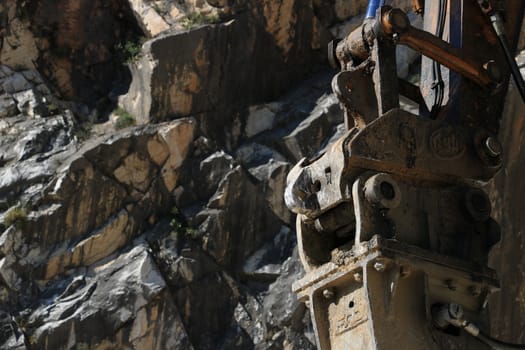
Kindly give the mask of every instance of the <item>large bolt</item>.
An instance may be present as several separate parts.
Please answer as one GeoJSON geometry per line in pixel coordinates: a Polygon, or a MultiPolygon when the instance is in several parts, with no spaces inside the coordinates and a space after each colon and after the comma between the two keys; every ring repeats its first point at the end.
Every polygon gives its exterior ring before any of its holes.
{"type": "Polygon", "coordinates": [[[322,293],[325,298],[325,299],[329,300],[333,298],[335,295],[335,293],[333,289],[329,288],[325,289],[324,289],[322,293]]]}
{"type": "Polygon", "coordinates": [[[386,13],[386,16],[384,17],[383,24],[386,33],[391,34],[398,33],[402,33],[408,30],[410,26],[410,22],[406,13],[399,9],[395,8],[386,13]]]}
{"type": "Polygon", "coordinates": [[[496,137],[489,134],[483,131],[478,131],[474,137],[475,149],[481,161],[486,165],[490,167],[496,167],[501,165],[502,161],[503,148],[501,144],[496,137]]]}
{"type": "Polygon", "coordinates": [[[362,281],[362,274],[358,272],[355,272],[353,276],[355,281],[360,282],[362,281]]]}
{"type": "Polygon", "coordinates": [[[488,156],[495,158],[501,156],[502,152],[502,146],[500,142],[494,137],[490,136],[485,141],[485,150],[488,156]]]}
{"type": "Polygon", "coordinates": [[[384,272],[386,270],[386,266],[384,262],[380,261],[376,261],[374,264],[374,269],[379,272],[384,272]]]}
{"type": "Polygon", "coordinates": [[[498,83],[502,81],[502,75],[501,71],[499,67],[495,61],[492,60],[487,62],[483,65],[483,68],[487,73],[493,82],[498,83]]]}

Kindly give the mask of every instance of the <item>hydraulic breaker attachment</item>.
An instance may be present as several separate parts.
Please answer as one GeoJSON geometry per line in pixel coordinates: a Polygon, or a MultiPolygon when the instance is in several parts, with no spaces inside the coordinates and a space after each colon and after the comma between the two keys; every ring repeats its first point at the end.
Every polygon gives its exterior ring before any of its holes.
{"type": "Polygon", "coordinates": [[[308,274],[300,281],[294,284],[294,290],[302,300],[309,302],[319,350],[332,349],[351,350],[374,349],[403,349],[410,350],[433,349],[490,349],[471,336],[460,333],[459,329],[452,327],[439,330],[433,323],[435,310],[446,304],[462,305],[469,318],[480,325],[484,320],[481,311],[486,303],[487,297],[498,285],[493,270],[470,266],[461,260],[449,258],[391,240],[384,240],[378,236],[374,237],[359,247],[359,251],[352,254],[348,251],[340,253],[339,260],[324,265],[308,274]]]}
{"type": "MultiPolygon", "coordinates": [[[[500,227],[491,217],[491,202],[482,187],[502,166],[503,150],[496,137],[511,68],[498,40],[501,35],[494,30],[483,0],[413,0],[414,12],[423,17],[423,29],[412,26],[406,13],[377,1],[370,1],[364,23],[342,40],[329,46],[330,62],[342,70],[332,79],[332,88],[344,109],[347,132],[324,153],[313,159],[303,159],[288,173],[285,203],[297,216],[297,232],[299,255],[307,274],[293,285],[294,292],[309,306],[319,350],[464,349],[495,349],[522,348],[498,342],[486,335],[488,320],[486,309],[490,294],[499,288],[496,272],[487,267],[489,250],[500,240],[500,227]],[[396,52],[397,45],[405,45],[421,53],[419,82],[398,78],[396,52]],[[400,96],[404,96],[420,110],[417,115],[403,109],[400,96]]],[[[499,1],[498,9],[511,9],[505,15],[508,26],[516,29],[506,33],[507,49],[514,43],[525,6],[518,0],[499,1]]]]}

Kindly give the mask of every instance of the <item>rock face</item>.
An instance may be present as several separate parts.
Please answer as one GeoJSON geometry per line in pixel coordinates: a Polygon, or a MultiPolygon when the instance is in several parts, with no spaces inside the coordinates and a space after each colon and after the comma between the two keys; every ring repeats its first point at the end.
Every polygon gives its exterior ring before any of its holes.
{"type": "Polygon", "coordinates": [[[121,348],[148,349],[192,349],[177,308],[170,297],[168,288],[146,245],[138,245],[130,251],[122,254],[107,264],[98,266],[85,272],[70,280],[69,284],[56,285],[50,303],[39,306],[30,316],[26,327],[32,335],[28,342],[30,348],[67,349],[75,348],[98,349],[121,348]],[[87,328],[90,332],[82,332],[87,328]]]}
{"type": "Polygon", "coordinates": [[[2,109],[0,121],[0,198],[4,205],[17,200],[24,192],[26,197],[38,192],[40,187],[53,175],[55,162],[65,157],[67,149],[76,143],[74,133],[75,121],[70,111],[58,108],[62,103],[52,95],[40,75],[35,70],[24,70],[16,72],[5,66],[0,66],[0,82],[3,92],[1,96],[2,102],[2,109]],[[29,192],[24,190],[33,187],[29,192]]]}
{"type": "MultiPolygon", "coordinates": [[[[1,37],[0,64],[0,349],[39,349],[227,349],[316,349],[308,310],[291,291],[291,283],[303,274],[296,247],[294,216],[285,207],[283,197],[286,175],[294,163],[302,157],[314,157],[344,131],[342,111],[330,90],[331,73],[322,68],[325,41],[362,21],[360,14],[368,1],[311,0],[184,0],[176,1],[128,0],[94,1],[0,1],[1,37]],[[114,109],[115,125],[102,122],[102,111],[115,108],[119,94],[122,110],[114,109]],[[140,125],[115,130],[119,117],[140,125]]],[[[521,316],[508,310],[522,310],[519,239],[519,203],[512,212],[496,211],[508,233],[493,261],[502,270],[504,293],[496,301],[493,313],[505,321],[493,329],[502,338],[518,341],[523,338],[521,316]]],[[[504,191],[520,171],[519,143],[521,126],[504,119],[503,138],[509,141],[508,177],[498,177],[493,184],[495,198],[502,206],[517,202],[516,191],[504,191]]]]}
{"type": "Polygon", "coordinates": [[[333,131],[334,126],[343,122],[342,113],[338,100],[334,95],[328,95],[321,98],[318,105],[308,118],[304,119],[290,134],[284,137],[284,142],[289,154],[292,154],[295,161],[299,161],[302,157],[310,157],[314,155],[316,151],[320,150],[323,143],[326,139],[327,135],[331,135],[333,131]]]}
{"type": "MultiPolygon", "coordinates": [[[[92,349],[120,348],[147,349],[179,348],[184,349],[222,349],[283,348],[288,344],[302,348],[313,348],[312,337],[302,334],[310,325],[304,306],[296,303],[272,307],[274,295],[287,295],[287,300],[295,300],[287,284],[299,270],[297,257],[290,258],[296,237],[290,226],[294,219],[284,206],[282,195],[286,174],[291,165],[278,151],[274,127],[256,128],[249,142],[230,154],[199,132],[196,120],[185,118],[170,122],[129,128],[83,141],[76,136],[77,120],[67,111],[44,117],[6,106],[6,138],[0,192],[7,199],[0,207],[3,232],[0,236],[0,294],[3,314],[10,330],[2,338],[2,346],[12,349],[66,349],[76,346],[92,349]],[[291,313],[276,324],[272,317],[279,312],[291,313]],[[26,141],[31,133],[50,135],[26,141]],[[210,289],[216,298],[208,298],[210,289]],[[11,143],[20,145],[10,150],[11,143]]],[[[294,97],[300,95],[321,97],[329,89],[324,76],[316,78],[314,87],[302,87],[288,97],[270,104],[275,112],[274,123],[291,131],[298,125],[297,109],[315,115],[326,98],[320,99],[319,106],[294,97]]],[[[315,123],[301,123],[301,129],[318,128],[315,123]]],[[[297,135],[298,144],[311,142],[308,138],[297,135]]]]}
{"type": "MultiPolygon", "coordinates": [[[[71,268],[90,265],[108,256],[125,245],[148,225],[154,224],[164,207],[169,207],[169,193],[176,186],[179,169],[187,154],[193,138],[195,123],[191,120],[182,120],[135,133],[129,131],[105,140],[99,140],[86,144],[81,151],[61,164],[53,180],[41,190],[41,198],[32,201],[33,209],[28,215],[24,228],[24,232],[31,232],[27,243],[32,251],[47,251],[47,255],[35,257],[25,256],[21,257],[27,264],[26,269],[39,269],[42,273],[36,278],[49,280],[71,268]]],[[[5,234],[16,235],[16,231],[9,231],[5,234]]]]}
{"type": "Polygon", "coordinates": [[[306,72],[317,60],[317,49],[325,46],[328,36],[314,16],[313,7],[306,2],[287,0],[281,3],[270,1],[255,1],[246,6],[252,9],[235,15],[231,20],[219,24],[203,25],[195,30],[163,34],[144,44],[142,57],[132,68],[133,79],[128,94],[119,101],[140,123],[164,121],[168,118],[187,115],[196,115],[204,132],[215,139],[231,146],[244,136],[251,137],[258,126],[247,125],[247,131],[235,130],[237,124],[242,127],[246,106],[275,96],[306,72]],[[229,137],[222,141],[225,134],[229,137]]]}
{"type": "Polygon", "coordinates": [[[253,251],[275,235],[279,229],[279,224],[277,219],[266,204],[265,199],[240,167],[236,167],[225,175],[213,197],[209,201],[205,209],[198,216],[205,217],[204,222],[198,227],[205,235],[204,248],[221,264],[230,268],[234,268],[240,265],[253,251]],[[251,214],[238,216],[242,212],[251,214]]]}
{"type": "Polygon", "coordinates": [[[118,49],[120,43],[135,42],[140,34],[127,3],[119,0],[103,1],[79,0],[63,0],[57,1],[46,0],[42,1],[2,1],[0,13],[5,30],[1,33],[2,44],[0,55],[2,63],[15,67],[38,70],[53,83],[63,97],[96,106],[106,101],[108,93],[122,82],[130,78],[123,64],[114,59],[121,53],[118,49]]]}
{"type": "Polygon", "coordinates": [[[133,14],[144,33],[148,38],[156,36],[164,31],[189,27],[195,22],[218,19],[219,10],[213,7],[205,0],[184,0],[175,2],[168,0],[159,1],[147,0],[131,0],[129,1],[133,14]]]}

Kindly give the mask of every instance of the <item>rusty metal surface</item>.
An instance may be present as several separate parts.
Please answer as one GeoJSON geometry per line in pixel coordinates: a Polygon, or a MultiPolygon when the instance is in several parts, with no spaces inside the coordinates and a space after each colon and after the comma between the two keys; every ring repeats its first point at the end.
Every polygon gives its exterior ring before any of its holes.
{"type": "Polygon", "coordinates": [[[484,67],[485,62],[479,62],[471,56],[467,54],[461,49],[455,47],[443,40],[425,31],[416,28],[410,25],[408,18],[404,12],[398,9],[392,9],[383,16],[382,24],[386,34],[393,35],[397,35],[396,41],[400,44],[406,45],[428,57],[453,70],[463,75],[467,78],[482,86],[497,82],[489,73],[490,71],[484,67]]]}
{"type": "Polygon", "coordinates": [[[366,61],[358,66],[349,70],[338,73],[332,80],[332,89],[335,94],[348,112],[348,116],[351,116],[353,120],[345,120],[346,124],[360,129],[378,117],[378,111],[376,97],[372,78],[369,72],[371,68],[369,64],[370,61],[366,61]]]}
{"type": "Polygon", "coordinates": [[[500,339],[518,343],[525,343],[525,279],[525,219],[523,203],[523,199],[525,192],[525,183],[523,179],[525,171],[525,119],[520,116],[525,116],[525,104],[520,99],[518,92],[514,89],[510,89],[502,122],[500,138],[503,142],[503,148],[505,156],[503,170],[495,176],[489,187],[494,209],[494,217],[500,222],[502,230],[502,240],[495,248],[491,256],[490,263],[498,272],[501,282],[501,291],[492,296],[489,303],[491,319],[495,320],[491,324],[491,333],[500,339]]]}
{"type": "Polygon", "coordinates": [[[383,173],[365,172],[356,178],[352,186],[351,202],[346,201],[314,220],[304,215],[298,215],[297,228],[300,257],[308,272],[330,261],[339,260],[338,250],[351,248],[369,240],[376,234],[417,247],[482,266],[487,265],[487,258],[490,248],[501,239],[498,224],[490,218],[491,210],[490,202],[487,196],[481,189],[464,185],[448,185],[430,186],[426,184],[419,184],[383,173]]]}
{"type": "Polygon", "coordinates": [[[351,187],[356,177],[366,169],[392,173],[399,176],[421,181],[453,183],[465,179],[474,179],[489,180],[501,166],[501,158],[488,153],[486,142],[491,135],[480,129],[453,126],[443,121],[419,118],[403,110],[394,109],[381,116],[361,130],[354,128],[333,145],[324,155],[312,162],[303,161],[297,164],[290,173],[287,180],[288,184],[285,194],[285,200],[289,208],[295,212],[315,218],[330,209],[351,198],[351,187]]]}
{"type": "Polygon", "coordinates": [[[497,82],[489,74],[488,70],[484,68],[484,62],[478,62],[473,59],[468,57],[460,50],[424,31],[411,27],[407,32],[399,36],[399,43],[406,45],[416,50],[421,52],[426,56],[459,73],[478,84],[483,86],[497,82]]]}
{"type": "MultiPolygon", "coordinates": [[[[364,24],[355,29],[337,45],[336,52],[336,56],[339,61],[344,68],[349,62],[357,60],[363,61],[367,59],[369,55],[369,49],[366,41],[363,37],[364,24]]],[[[354,64],[356,62],[351,62],[354,64]]]]}
{"type": "MultiPolygon", "coordinates": [[[[388,37],[376,29],[375,36],[371,53],[371,58],[375,65],[372,75],[375,89],[379,116],[394,108],[399,108],[399,101],[396,56],[396,50],[394,42],[388,37]]],[[[388,11],[389,7],[382,7],[378,12],[378,16],[384,17],[388,11]]]]}
{"type": "Polygon", "coordinates": [[[457,302],[462,304],[472,315],[484,307],[486,297],[490,292],[498,287],[493,270],[481,267],[477,272],[463,262],[451,260],[447,257],[394,242],[385,241],[376,236],[347,258],[346,262],[342,264],[328,263],[294,284],[294,292],[304,299],[309,299],[320,350],[337,349],[393,349],[400,346],[404,349],[441,349],[445,348],[450,349],[486,349],[475,340],[464,335],[454,336],[440,333],[429,325],[431,306],[437,303],[457,302]]]}
{"type": "MultiPolygon", "coordinates": [[[[467,125],[478,125],[493,134],[497,134],[499,127],[506,92],[508,84],[509,70],[506,63],[505,58],[489,20],[481,11],[476,1],[464,1],[463,7],[464,17],[463,24],[464,38],[462,42],[463,48],[468,55],[475,55],[481,62],[494,61],[499,69],[502,77],[502,82],[491,89],[485,90],[473,88],[471,84],[467,81],[460,81],[456,89],[457,93],[456,109],[459,116],[458,122],[461,122],[467,125]]],[[[449,119],[454,118],[454,116],[450,116],[449,119]]],[[[512,16],[513,14],[507,13],[512,16]]]]}
{"type": "MultiPolygon", "coordinates": [[[[309,303],[319,349],[487,349],[475,339],[479,331],[474,325],[466,333],[466,319],[487,329],[486,308],[489,295],[499,288],[495,272],[486,266],[490,249],[501,239],[499,225],[491,217],[491,203],[484,191],[474,185],[475,181],[487,181],[497,173],[503,163],[503,148],[496,138],[504,95],[509,74],[490,23],[475,0],[449,0],[445,2],[412,1],[419,13],[424,6],[425,28],[434,31],[436,35],[412,27],[405,13],[387,6],[378,9],[376,18],[371,18],[334,48],[342,70],[332,81],[333,90],[345,108],[345,125],[353,127],[322,155],[312,160],[303,159],[289,172],[285,197],[286,205],[296,213],[299,255],[308,274],[292,287],[302,301],[309,303]],[[395,44],[408,45],[428,57],[422,64],[422,70],[432,67],[434,74],[422,71],[419,95],[417,86],[398,81],[396,70],[395,44]],[[399,109],[399,94],[407,95],[421,106],[420,117],[399,109]],[[436,319],[443,312],[435,310],[453,310],[452,304],[465,311],[465,318],[455,317],[448,325],[436,319]],[[433,17],[431,10],[441,3],[441,16],[433,17]]],[[[524,6],[510,0],[505,3],[523,16],[524,6]]],[[[510,26],[517,26],[522,20],[509,13],[510,26]]]]}

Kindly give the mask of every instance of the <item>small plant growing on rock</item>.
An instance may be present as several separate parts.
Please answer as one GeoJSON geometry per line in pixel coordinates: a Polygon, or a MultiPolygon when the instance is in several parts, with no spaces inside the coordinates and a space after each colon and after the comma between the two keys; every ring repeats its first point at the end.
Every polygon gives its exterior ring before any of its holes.
{"type": "Polygon", "coordinates": [[[89,122],[88,122],[78,125],[78,126],[75,132],[75,133],[79,141],[83,142],[84,141],[88,140],[91,136],[92,132],[93,124],[89,122]]]}
{"type": "Polygon", "coordinates": [[[76,349],[79,350],[89,350],[89,344],[85,343],[77,343],[76,345],[76,349]]]}
{"type": "Polygon", "coordinates": [[[134,40],[129,40],[123,43],[116,44],[116,50],[121,56],[123,61],[128,64],[136,63],[139,59],[141,55],[142,49],[142,45],[146,39],[145,37],[141,37],[137,40],[133,41],[134,40]]]}
{"type": "Polygon", "coordinates": [[[13,207],[5,214],[4,219],[4,225],[7,227],[14,225],[18,230],[23,230],[27,222],[27,214],[25,210],[23,208],[19,207],[13,207]]]}
{"type": "Polygon", "coordinates": [[[31,335],[28,340],[29,344],[33,345],[36,344],[36,337],[35,335],[31,335]]]}
{"type": "Polygon", "coordinates": [[[114,113],[117,117],[115,125],[116,130],[117,129],[122,129],[131,126],[135,124],[135,118],[128,112],[124,109],[119,107],[114,112],[114,113]]]}
{"type": "Polygon", "coordinates": [[[187,30],[192,28],[198,25],[207,24],[212,24],[217,23],[221,20],[217,13],[212,13],[206,14],[199,12],[193,12],[186,15],[186,17],[181,20],[181,24],[183,28],[187,30]]]}
{"type": "Polygon", "coordinates": [[[170,213],[174,216],[170,222],[170,226],[172,230],[171,235],[174,239],[185,238],[193,240],[200,240],[202,235],[199,230],[188,226],[184,218],[180,212],[177,207],[174,207],[170,213]]]}
{"type": "Polygon", "coordinates": [[[49,103],[47,106],[48,111],[52,114],[53,114],[53,115],[58,113],[59,111],[59,107],[55,104],[53,103],[49,103]]]}

